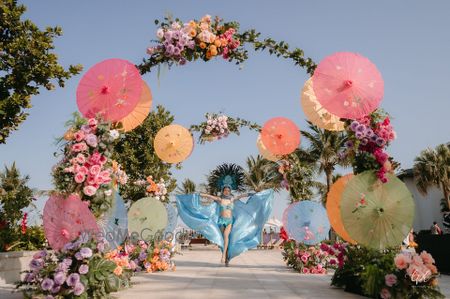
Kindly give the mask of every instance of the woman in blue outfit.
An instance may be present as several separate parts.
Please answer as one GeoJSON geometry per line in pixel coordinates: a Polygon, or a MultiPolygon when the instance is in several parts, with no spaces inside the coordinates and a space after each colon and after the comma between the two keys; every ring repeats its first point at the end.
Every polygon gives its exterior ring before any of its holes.
{"type": "Polygon", "coordinates": [[[229,238],[233,223],[233,217],[234,201],[238,200],[245,197],[247,197],[251,194],[242,194],[234,198],[231,193],[231,185],[226,185],[222,188],[220,197],[207,194],[203,193],[200,193],[200,197],[201,196],[208,199],[213,200],[219,205],[218,225],[222,233],[224,243],[222,256],[221,263],[228,265],[228,252],[229,238]]]}

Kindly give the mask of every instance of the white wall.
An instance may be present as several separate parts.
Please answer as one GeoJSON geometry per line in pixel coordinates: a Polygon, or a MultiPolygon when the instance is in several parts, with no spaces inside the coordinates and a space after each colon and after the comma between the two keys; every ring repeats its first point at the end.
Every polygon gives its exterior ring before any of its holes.
{"type": "Polygon", "coordinates": [[[414,182],[413,178],[407,177],[402,179],[412,194],[416,205],[415,210],[415,217],[413,226],[415,232],[419,232],[421,230],[425,230],[429,229],[435,220],[442,229],[442,214],[440,211],[440,202],[443,197],[442,191],[440,191],[437,187],[433,187],[428,190],[428,194],[424,196],[419,192],[414,182]]]}

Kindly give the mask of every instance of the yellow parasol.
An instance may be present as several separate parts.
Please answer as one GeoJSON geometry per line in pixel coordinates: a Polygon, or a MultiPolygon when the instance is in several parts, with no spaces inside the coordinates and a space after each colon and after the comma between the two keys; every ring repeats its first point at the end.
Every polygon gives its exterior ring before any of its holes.
{"type": "Polygon", "coordinates": [[[342,221],[341,214],[340,204],[343,192],[347,184],[354,176],[353,174],[347,174],[336,181],[331,187],[329,192],[327,196],[326,207],[327,212],[330,223],[335,232],[344,240],[352,244],[356,244],[356,241],[353,240],[345,229],[342,221]]]}
{"type": "Polygon", "coordinates": [[[168,163],[178,163],[184,160],[191,154],[194,145],[194,141],[192,136],[189,130],[180,125],[172,124],[161,129],[156,135],[154,141],[154,145],[155,151],[158,157],[162,160],[168,163]]]}
{"type": "Polygon", "coordinates": [[[138,103],[133,111],[124,118],[119,121],[122,123],[122,130],[125,132],[131,131],[142,123],[148,115],[151,109],[152,101],[152,96],[151,91],[148,85],[143,81],[141,95],[138,103]]]}
{"type": "Polygon", "coordinates": [[[276,162],[282,159],[280,158],[282,157],[273,154],[269,151],[263,143],[261,139],[261,135],[259,134],[256,142],[259,152],[263,158],[267,159],[268,160],[276,162]]]}
{"type": "Polygon", "coordinates": [[[323,129],[334,131],[340,131],[344,130],[344,122],[340,121],[339,117],[328,112],[318,101],[314,92],[312,78],[311,78],[306,81],[301,94],[301,103],[302,107],[307,119],[312,123],[323,129]]]}

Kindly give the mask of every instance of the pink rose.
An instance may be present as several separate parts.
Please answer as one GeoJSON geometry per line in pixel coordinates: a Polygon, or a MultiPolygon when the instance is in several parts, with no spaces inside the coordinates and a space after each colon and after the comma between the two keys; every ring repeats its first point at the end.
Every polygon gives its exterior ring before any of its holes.
{"type": "Polygon", "coordinates": [[[107,161],[107,160],[106,156],[103,156],[103,154],[100,158],[99,163],[102,165],[106,163],[107,161]]]}
{"type": "Polygon", "coordinates": [[[302,270],[303,274],[309,274],[310,272],[308,268],[304,267],[302,270]]]}
{"type": "Polygon", "coordinates": [[[85,179],[85,175],[81,173],[78,172],[75,176],[74,178],[75,182],[79,184],[83,182],[85,179]]]}
{"type": "Polygon", "coordinates": [[[437,267],[435,265],[431,264],[426,264],[425,266],[430,270],[432,274],[437,274],[438,272],[437,267]]]}
{"type": "Polygon", "coordinates": [[[316,268],[312,267],[311,266],[310,273],[313,274],[318,274],[318,272],[316,268]]]}
{"type": "Polygon", "coordinates": [[[307,263],[308,259],[309,258],[305,255],[303,255],[302,254],[301,259],[303,263],[307,263]]]}
{"type": "Polygon", "coordinates": [[[96,184],[96,178],[95,176],[89,175],[86,182],[88,183],[86,184],[92,185],[96,184]]]}
{"type": "Polygon", "coordinates": [[[100,173],[101,169],[102,168],[98,165],[94,165],[89,169],[89,173],[94,176],[98,175],[100,173]]]}
{"type": "Polygon", "coordinates": [[[395,274],[387,274],[385,277],[385,284],[389,287],[391,287],[397,283],[397,278],[395,274]]]}
{"type": "Polygon", "coordinates": [[[90,127],[91,126],[86,125],[82,125],[81,128],[82,131],[86,134],[92,133],[90,132],[92,131],[90,127]]]}
{"type": "Polygon", "coordinates": [[[99,152],[96,152],[92,154],[90,160],[92,162],[97,164],[100,163],[100,160],[102,156],[99,152]]]}
{"type": "Polygon", "coordinates": [[[380,293],[380,297],[383,299],[387,299],[391,298],[391,295],[388,289],[384,288],[383,288],[380,293]]]}
{"type": "Polygon", "coordinates": [[[84,155],[80,153],[80,154],[77,155],[76,158],[77,163],[82,164],[84,164],[86,161],[86,159],[84,155]]]}
{"type": "Polygon", "coordinates": [[[88,134],[85,139],[87,144],[92,147],[96,148],[98,144],[97,140],[97,136],[93,134],[88,134]]]}
{"type": "Polygon", "coordinates": [[[427,253],[426,251],[422,251],[420,255],[420,256],[422,259],[424,264],[434,264],[435,262],[434,258],[430,255],[432,254],[427,253]]]}
{"type": "Polygon", "coordinates": [[[84,138],[85,136],[84,132],[80,130],[81,131],[78,131],[74,133],[74,137],[77,142],[81,142],[84,138]]]}
{"type": "Polygon", "coordinates": [[[63,170],[65,173],[73,173],[74,171],[74,167],[72,166],[68,167],[63,170]]]}
{"type": "Polygon", "coordinates": [[[89,170],[88,169],[86,166],[81,166],[83,167],[79,167],[78,172],[84,174],[84,175],[88,175],[89,170]]]}
{"type": "Polygon", "coordinates": [[[399,254],[395,257],[394,261],[397,268],[401,270],[404,269],[406,269],[411,262],[411,261],[410,257],[403,254],[399,254]]]}
{"type": "Polygon", "coordinates": [[[83,190],[84,194],[88,196],[92,196],[96,193],[97,189],[95,187],[91,186],[87,186],[83,188],[83,190]]]}
{"type": "Polygon", "coordinates": [[[85,151],[87,148],[87,146],[85,142],[78,142],[80,143],[75,143],[72,147],[72,151],[77,152],[85,151]]]}
{"type": "Polygon", "coordinates": [[[94,118],[92,118],[88,120],[88,123],[90,127],[96,128],[96,127],[98,123],[98,121],[94,118]]]}

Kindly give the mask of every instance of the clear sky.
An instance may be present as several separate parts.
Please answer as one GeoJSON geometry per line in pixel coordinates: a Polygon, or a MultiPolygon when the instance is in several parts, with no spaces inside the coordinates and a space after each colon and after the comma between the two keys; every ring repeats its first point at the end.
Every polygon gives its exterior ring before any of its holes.
{"type": "MultiPolygon", "coordinates": [[[[25,16],[41,27],[58,25],[63,28],[64,35],[56,40],[56,51],[63,65],[81,63],[86,70],[95,63],[108,58],[123,58],[138,64],[146,54],[146,48],[155,37],[156,27],[152,21],[169,13],[183,20],[198,19],[205,14],[218,15],[225,19],[239,21],[243,30],[253,28],[261,32],[263,37],[271,37],[278,41],[285,40],[292,46],[304,49],[306,55],[318,63],[324,57],[338,51],[359,52],[376,64],[385,79],[385,95],[382,105],[393,117],[393,124],[398,136],[389,149],[390,154],[406,168],[411,167],[415,156],[424,148],[450,141],[450,103],[449,98],[450,74],[449,1],[261,1],[112,1],[29,1],[20,1],[29,8],[25,16]]],[[[305,127],[305,117],[300,106],[300,91],[307,77],[306,72],[289,61],[250,51],[250,58],[242,69],[219,58],[207,63],[201,61],[162,72],[158,82],[156,72],[143,76],[153,91],[154,105],[162,104],[176,116],[176,123],[186,126],[202,121],[204,113],[223,111],[231,116],[238,116],[262,124],[271,117],[280,116],[291,118],[301,128],[305,127]]],[[[22,173],[31,175],[30,186],[41,189],[52,189],[50,173],[55,160],[52,153],[56,150],[54,138],[64,133],[63,124],[76,109],[75,93],[81,74],[68,81],[65,88],[50,92],[45,90],[32,99],[33,108],[29,110],[30,116],[8,140],[6,145],[0,145],[0,166],[16,161],[22,173]]],[[[197,145],[191,157],[184,164],[183,170],[174,170],[176,178],[180,180],[188,177],[199,183],[203,181],[206,173],[222,162],[234,162],[242,165],[248,155],[258,153],[255,145],[256,133],[243,130],[241,137],[231,136],[225,140],[205,145],[197,145]]],[[[277,196],[274,213],[279,219],[287,201],[285,192],[277,196]]]]}

